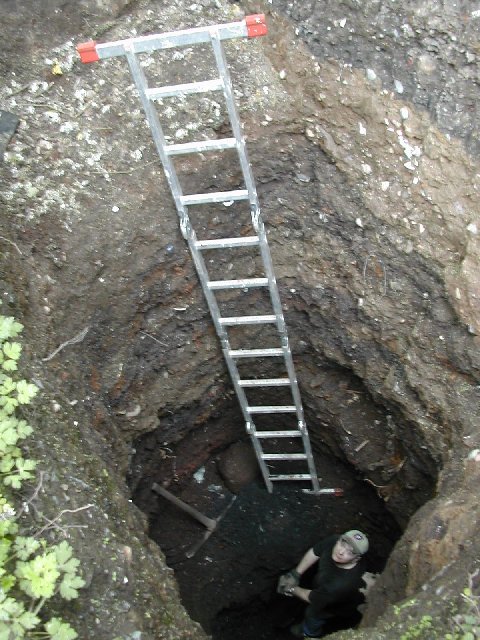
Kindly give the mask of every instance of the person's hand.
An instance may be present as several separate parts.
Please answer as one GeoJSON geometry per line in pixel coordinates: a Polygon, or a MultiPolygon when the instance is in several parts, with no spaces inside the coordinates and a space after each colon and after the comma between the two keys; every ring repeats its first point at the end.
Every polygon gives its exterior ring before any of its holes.
{"type": "Polygon", "coordinates": [[[296,586],[298,586],[300,577],[297,571],[291,570],[285,574],[281,575],[278,582],[277,589],[277,593],[290,596],[293,595],[286,591],[296,586]]]}

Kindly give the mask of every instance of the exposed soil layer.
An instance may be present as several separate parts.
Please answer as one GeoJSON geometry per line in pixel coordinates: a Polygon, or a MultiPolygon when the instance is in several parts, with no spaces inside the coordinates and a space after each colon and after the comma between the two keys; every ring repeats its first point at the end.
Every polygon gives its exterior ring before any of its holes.
{"type": "Polygon", "coordinates": [[[477,126],[479,97],[478,58],[478,16],[469,2],[448,2],[406,0],[399,5],[395,0],[377,0],[361,4],[355,2],[331,0],[319,2],[315,0],[275,0],[275,7],[295,22],[298,36],[308,44],[317,59],[331,58],[360,69],[368,69],[389,90],[395,91],[420,110],[425,110],[443,131],[463,140],[469,151],[478,156],[480,149],[479,131],[477,126]]]}

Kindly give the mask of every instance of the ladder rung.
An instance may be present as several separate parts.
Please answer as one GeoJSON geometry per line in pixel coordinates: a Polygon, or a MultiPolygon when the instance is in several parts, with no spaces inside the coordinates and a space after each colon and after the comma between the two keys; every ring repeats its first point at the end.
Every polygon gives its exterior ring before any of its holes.
{"type": "Polygon", "coordinates": [[[213,80],[167,86],[155,88],[149,88],[145,90],[145,94],[150,100],[161,99],[167,97],[196,93],[200,93],[223,89],[224,85],[222,79],[218,78],[213,80]]]}
{"type": "Polygon", "coordinates": [[[226,139],[200,141],[169,145],[164,148],[168,156],[192,153],[201,153],[207,151],[228,149],[235,148],[237,143],[235,138],[224,138],[226,139]]]}
{"type": "Polygon", "coordinates": [[[259,236],[246,236],[248,237],[228,238],[224,238],[209,240],[196,241],[194,245],[196,248],[201,250],[216,249],[231,248],[247,246],[255,246],[259,244],[259,236]]]}
{"type": "Polygon", "coordinates": [[[269,478],[272,481],[295,480],[312,480],[312,476],[309,474],[283,474],[279,475],[270,475],[269,478]]]}
{"type": "Polygon", "coordinates": [[[210,281],[206,284],[210,290],[227,289],[241,289],[255,287],[261,287],[268,286],[269,282],[268,278],[246,278],[248,279],[210,281]]]}
{"type": "Polygon", "coordinates": [[[250,406],[246,407],[247,413],[289,413],[297,411],[295,405],[265,405],[263,406],[250,406]]]}
{"type": "Polygon", "coordinates": [[[222,325],[239,325],[262,324],[275,323],[277,319],[275,315],[257,315],[255,316],[245,316],[229,317],[219,318],[219,323],[222,325]]]}
{"type": "Polygon", "coordinates": [[[283,438],[298,437],[302,436],[302,432],[297,430],[275,431],[259,431],[255,431],[255,436],[258,438],[283,438]]]}
{"type": "Polygon", "coordinates": [[[278,454],[268,453],[261,455],[262,459],[267,460],[303,460],[307,459],[307,455],[302,453],[282,454],[278,454]]]}
{"type": "Polygon", "coordinates": [[[274,348],[270,349],[253,349],[233,350],[229,350],[228,353],[231,357],[236,358],[266,357],[279,356],[284,355],[283,349],[277,349],[274,348]]]}
{"type": "Polygon", "coordinates": [[[235,190],[233,191],[219,192],[185,195],[180,197],[181,204],[188,206],[188,205],[214,203],[227,202],[238,200],[244,200],[249,198],[248,190],[235,190]]]}
{"type": "Polygon", "coordinates": [[[264,378],[262,379],[251,379],[239,380],[238,382],[241,387],[252,387],[275,386],[282,386],[291,384],[289,378],[272,378],[268,379],[264,378]]]}

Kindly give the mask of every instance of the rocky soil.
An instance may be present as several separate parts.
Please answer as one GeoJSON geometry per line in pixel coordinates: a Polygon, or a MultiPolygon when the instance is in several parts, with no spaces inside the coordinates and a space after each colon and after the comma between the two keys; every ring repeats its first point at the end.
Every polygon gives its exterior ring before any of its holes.
{"type": "MultiPolygon", "coordinates": [[[[0,228],[2,313],[15,315],[26,325],[26,371],[43,391],[30,418],[38,434],[32,447],[46,473],[39,505],[53,517],[62,509],[93,505],[73,516],[69,536],[83,564],[88,584],[78,602],[66,611],[83,638],[155,639],[260,637],[254,621],[269,616],[276,575],[316,538],[316,517],[323,535],[360,523],[373,539],[372,569],[384,570],[372,591],[360,629],[347,632],[349,638],[416,638],[426,615],[435,621],[424,637],[443,637],[464,605],[460,593],[469,582],[478,591],[479,464],[466,458],[479,444],[479,246],[478,189],[479,12],[468,3],[349,1],[228,3],[218,0],[160,2],[151,0],[5,1],[0,8],[3,30],[1,108],[11,115],[0,138],[3,154],[0,228]],[[270,244],[321,482],[346,489],[344,502],[315,502],[285,487],[270,495],[260,486],[216,337],[126,63],[119,59],[81,66],[74,45],[93,38],[103,43],[137,35],[237,20],[259,10],[267,13],[268,37],[227,43],[226,49],[270,244]],[[182,556],[202,531],[151,493],[155,480],[214,518],[238,495],[219,528],[190,564],[182,556]],[[249,632],[242,626],[249,604],[249,632]]],[[[226,129],[223,105],[211,98],[164,108],[167,135],[177,143],[195,136],[221,137],[226,129]]],[[[188,158],[177,165],[190,192],[239,188],[240,174],[234,157],[213,154],[209,159],[188,158]]],[[[205,77],[211,60],[189,48],[156,64],[152,54],[143,58],[146,74],[165,83],[205,77]]],[[[222,207],[195,218],[199,237],[229,236],[242,219],[222,207]]],[[[245,254],[234,267],[248,278],[256,267],[245,254]]],[[[228,259],[210,265],[221,274],[234,269],[228,259]]],[[[263,638],[280,638],[283,631],[264,631],[263,638]]],[[[246,302],[257,307],[263,301],[254,296],[246,302]]]]}

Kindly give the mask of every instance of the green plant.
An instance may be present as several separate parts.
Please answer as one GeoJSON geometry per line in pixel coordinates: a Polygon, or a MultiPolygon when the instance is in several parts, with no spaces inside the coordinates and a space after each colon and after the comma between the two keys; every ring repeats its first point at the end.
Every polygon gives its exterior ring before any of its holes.
{"type": "Polygon", "coordinates": [[[401,635],[400,640],[412,640],[416,638],[425,638],[429,636],[425,633],[432,629],[432,616],[424,615],[420,620],[410,627],[401,635]]]}
{"type": "Polygon", "coordinates": [[[462,596],[465,606],[464,612],[456,614],[453,618],[455,626],[455,630],[445,636],[445,640],[477,640],[480,636],[480,596],[473,594],[473,580],[471,575],[469,578],[469,586],[463,590],[462,596]]]}
{"type": "Polygon", "coordinates": [[[38,391],[37,387],[23,379],[14,379],[22,349],[22,345],[14,340],[24,327],[13,318],[0,315],[0,640],[15,640],[25,638],[49,638],[53,640],[74,640],[78,635],[70,625],[59,618],[53,617],[45,621],[41,615],[45,603],[57,594],[67,600],[75,599],[84,582],[77,572],[79,562],[73,555],[72,547],[65,541],[53,545],[40,537],[41,531],[26,531],[24,521],[25,504],[17,513],[12,490],[20,489],[24,481],[33,479],[36,461],[25,458],[18,444],[32,433],[32,428],[17,415],[20,406],[29,404],[38,391]]]}

